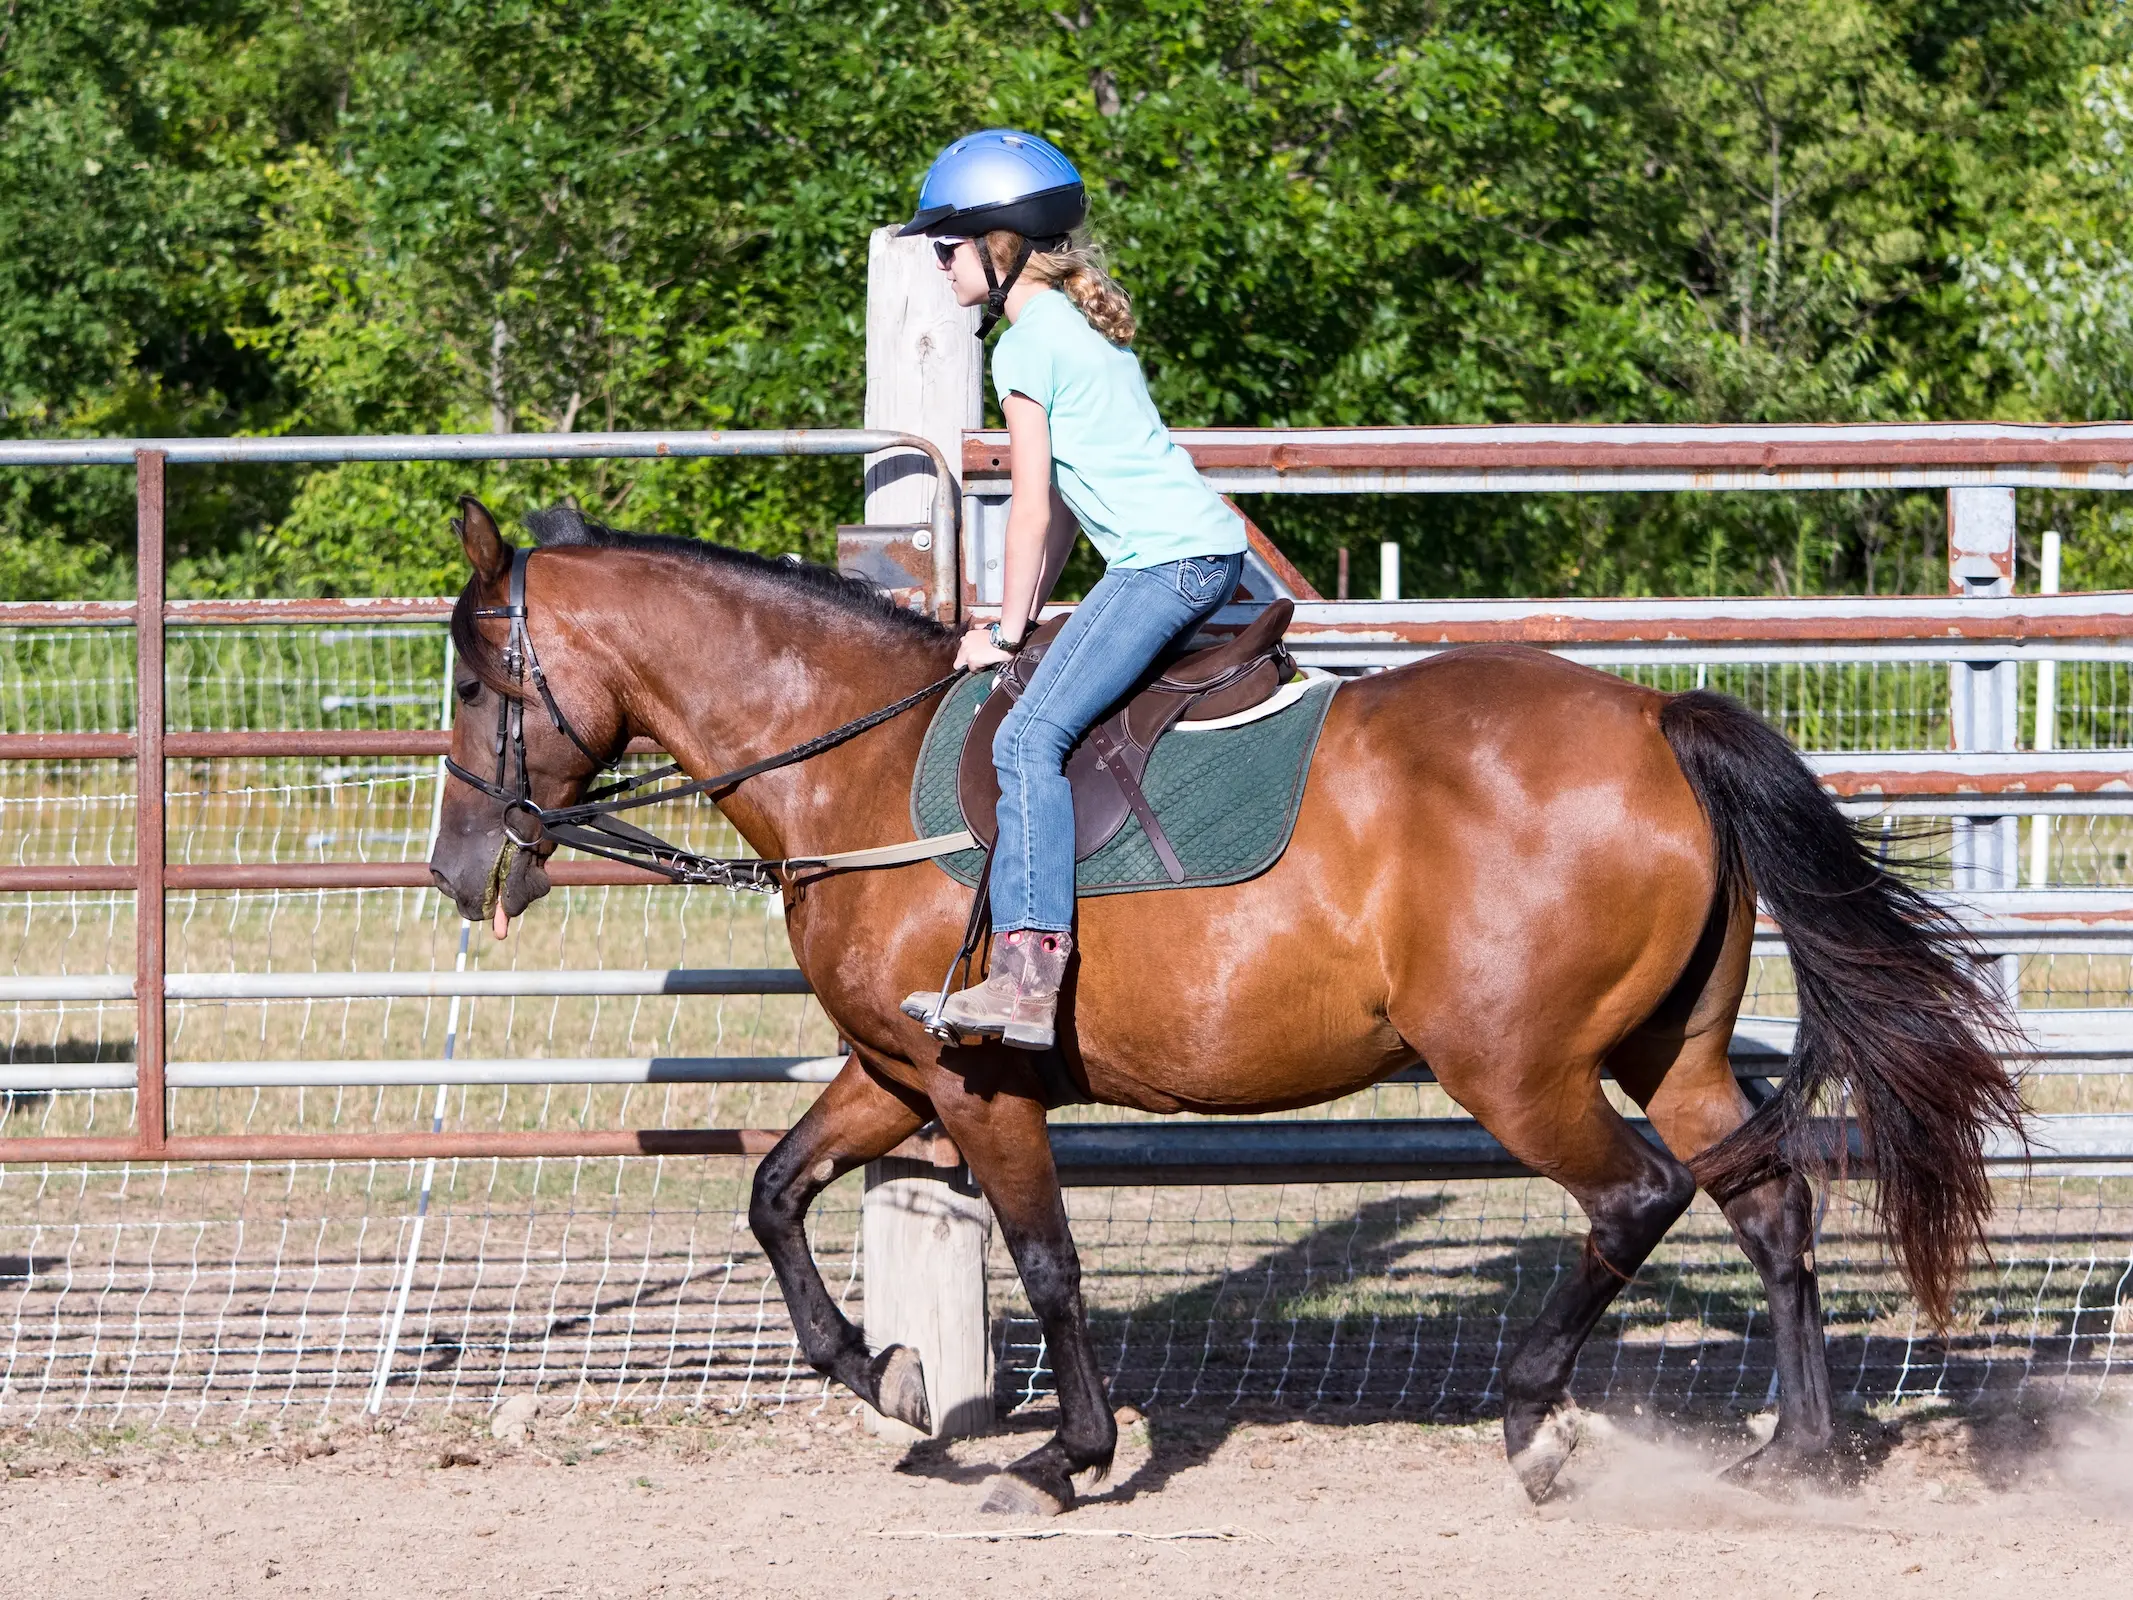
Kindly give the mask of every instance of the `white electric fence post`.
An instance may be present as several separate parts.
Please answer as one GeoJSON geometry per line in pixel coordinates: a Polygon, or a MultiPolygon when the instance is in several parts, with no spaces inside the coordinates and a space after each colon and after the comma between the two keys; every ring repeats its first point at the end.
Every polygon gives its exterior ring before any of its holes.
{"type": "MultiPolygon", "coordinates": [[[[986,1259],[993,1217],[982,1195],[924,1163],[895,1160],[871,1163],[865,1170],[861,1235],[865,1334],[872,1351],[901,1342],[921,1356],[936,1438],[987,1432],[993,1416],[986,1259]]],[[[959,307],[927,239],[899,239],[886,227],[870,238],[865,423],[920,435],[939,445],[953,472],[961,470],[964,431],[983,422],[983,348],[975,337],[976,309],[959,307]]],[[[961,495],[960,482],[934,485],[923,461],[906,451],[868,459],[866,467],[866,514],[869,527],[920,523],[936,492],[961,495]]],[[[933,614],[951,620],[959,614],[961,581],[983,573],[984,549],[971,518],[962,572],[934,550],[933,614]]],[[[913,1429],[868,1410],[868,1427],[891,1436],[916,1437],[913,1429]]]]}
{"type": "MultiPolygon", "coordinates": [[[[426,1160],[402,1269],[366,1408],[373,1416],[381,1411],[408,1305],[434,1185],[437,1161],[434,1155],[426,1160]]],[[[449,1003],[443,1060],[450,1062],[455,1054],[461,998],[455,995],[449,1003]]],[[[438,1084],[433,1112],[431,1133],[442,1133],[449,1085],[438,1084]]],[[[462,926],[454,971],[465,971],[471,925],[462,926]]]]}
{"type": "Polygon", "coordinates": [[[1383,541],[1380,546],[1380,599],[1390,601],[1401,599],[1400,546],[1394,541],[1383,541]]]}
{"type": "MultiPolygon", "coordinates": [[[[2056,749],[2056,697],[2057,661],[2048,659],[2038,662],[2033,747],[2037,753],[2056,749]]],[[[2049,881],[2053,818],[2045,813],[2032,817],[2028,882],[2032,888],[2043,888],[2049,881]]],[[[2039,594],[2052,595],[2060,593],[2061,534],[2054,530],[2043,533],[2039,594]]]]}
{"type": "MultiPolygon", "coordinates": [[[[1971,599],[1996,598],[2013,593],[2016,552],[2016,499],[2012,487],[1950,488],[1947,492],[1949,593],[1971,599]]],[[[2018,745],[2018,672],[2012,661],[1981,661],[1950,664],[1951,718],[1954,749],[1964,752],[2007,752],[2018,745]]],[[[2003,890],[2018,886],[2019,854],[2018,818],[2010,817],[1954,818],[1953,886],[1957,892],[2003,890]]],[[[1999,976],[2011,1002],[2019,995],[2019,958],[2008,954],[1999,958],[1999,976]]]]}
{"type": "MultiPolygon", "coordinates": [[[[426,1159],[415,1215],[390,1317],[383,1338],[366,1409],[373,1416],[381,1411],[408,1305],[435,1178],[436,1158],[426,1159]]],[[[448,635],[445,645],[441,707],[442,727],[451,728],[456,700],[453,667],[453,648],[448,635]]],[[[430,839],[435,841],[441,826],[441,812],[447,777],[444,757],[439,758],[431,812],[430,839]]],[[[447,1063],[454,1059],[462,998],[455,994],[449,1002],[443,1058],[447,1063]]],[[[432,1133],[442,1132],[449,1085],[439,1083],[433,1110],[432,1133]]],[[[462,923],[454,972],[466,971],[471,925],[462,923]]]]}

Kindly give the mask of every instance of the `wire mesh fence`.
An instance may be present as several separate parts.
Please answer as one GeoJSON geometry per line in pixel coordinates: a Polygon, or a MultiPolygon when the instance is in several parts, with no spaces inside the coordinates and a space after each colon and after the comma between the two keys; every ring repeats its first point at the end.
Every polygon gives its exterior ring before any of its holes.
{"type": "MultiPolygon", "coordinates": [[[[1251,1407],[1465,1418],[1493,1409],[1510,1344],[1574,1255],[1582,1221],[1552,1185],[1521,1181],[1070,1190],[1093,1316],[1116,1397],[1151,1406],[1251,1407]]],[[[419,1162],[0,1167],[1,1420],[201,1419],[361,1404],[412,1235],[419,1162]]],[[[481,1406],[528,1387],[601,1407],[843,1406],[797,1358],[777,1291],[745,1225],[747,1161],[647,1157],[443,1162],[388,1403],[481,1406]]],[[[1818,1246],[1838,1389],[1858,1399],[2006,1396],[2043,1383],[2093,1393],[2117,1381],[2133,1353],[2133,1177],[2083,1176],[2003,1183],[1994,1254],[1944,1337],[1921,1328],[1883,1261],[1858,1195],[1832,1196],[1818,1246]]],[[[443,629],[423,624],[173,629],[167,690],[174,729],[433,727],[442,692],[443,629]]],[[[431,761],[251,759],[169,764],[168,853],[177,862],[402,860],[421,856],[440,777],[431,761]]],[[[1701,1201],[1610,1315],[1581,1367],[1581,1390],[1672,1407],[1757,1408],[1768,1397],[1772,1364],[1759,1287],[1715,1211],[1701,1201]]],[[[429,971],[451,966],[459,924],[440,896],[409,890],[174,892],[169,898],[169,968],[189,972],[429,971]]],[[[459,1012],[459,1057],[828,1055],[836,1030],[805,995],[476,999],[459,1012]]],[[[502,947],[476,941],[479,967],[776,967],[792,962],[775,901],[711,889],[557,889],[502,947]]],[[[1659,688],[1708,686],[1739,695],[1811,750],[1941,749],[1949,744],[1949,668],[1939,663],[1625,668],[1659,688]]],[[[433,1059],[444,1052],[445,1000],[172,1000],[171,1060],[433,1059]]],[[[448,1130],[786,1125],[815,1091],[791,1084],[454,1087],[444,1102],[448,1130]]],[[[125,629],[0,628],[0,732],[123,731],[132,716],[132,638],[125,629]]],[[[24,864],[131,860],[133,791],[125,762],[0,762],[0,860],[24,864]]],[[[172,1090],[175,1134],[427,1128],[435,1091],[401,1088],[172,1090]]],[[[131,895],[80,891],[0,896],[0,974],[125,974],[133,967],[131,895]]],[[[0,1004],[0,1062],[124,1061],[132,1050],[129,1002],[0,1004]]],[[[2133,681],[2122,664],[2065,664],[2059,671],[2058,746],[2133,748],[2133,681]]],[[[1046,1404],[1050,1374],[1004,1249],[992,1261],[996,1382],[1003,1407],[1046,1404]]],[[[124,1130],[133,1114],[130,1089],[9,1091],[0,1137],[124,1130]]],[[[2028,955],[2019,965],[2026,1005],[2133,1005],[2133,966],[2118,956],[2028,955]]],[[[2051,824],[2049,881],[2070,887],[2128,882],[2128,819],[2106,814],[2051,824]]],[[[818,1203],[811,1231],[828,1280],[856,1316],[861,1288],[856,1179],[818,1203]]],[[[2034,1080],[2039,1110],[2128,1110],[2127,1077],[2101,1069],[2034,1080]]],[[[1395,1083],[1295,1117],[1449,1115],[1456,1109],[1432,1085],[1395,1083]]],[[[1757,960],[1748,1010],[1781,1017],[1793,1009],[1786,963],[1757,960]]],[[[715,811],[699,807],[665,821],[699,848],[737,848],[715,811]]],[[[1123,1120],[1128,1112],[1084,1107],[1062,1115],[1123,1120]]]]}

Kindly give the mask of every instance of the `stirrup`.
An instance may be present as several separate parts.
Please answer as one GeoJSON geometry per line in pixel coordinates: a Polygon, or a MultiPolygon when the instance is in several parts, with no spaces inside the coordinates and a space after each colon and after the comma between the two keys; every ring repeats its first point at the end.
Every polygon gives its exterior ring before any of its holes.
{"type": "Polygon", "coordinates": [[[971,958],[982,938],[984,928],[989,918],[989,879],[993,864],[993,851],[988,846],[973,893],[973,901],[962,941],[944,976],[940,989],[928,1014],[919,1018],[924,1031],[941,1042],[953,1045],[961,1042],[960,1031],[945,1021],[944,1013],[947,1002],[954,990],[956,974],[971,958]]]}

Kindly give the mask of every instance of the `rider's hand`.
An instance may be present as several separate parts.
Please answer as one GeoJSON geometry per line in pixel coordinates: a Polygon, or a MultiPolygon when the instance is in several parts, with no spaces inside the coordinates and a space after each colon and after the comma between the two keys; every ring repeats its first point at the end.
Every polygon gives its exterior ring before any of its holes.
{"type": "Polygon", "coordinates": [[[991,642],[989,625],[981,625],[971,629],[961,641],[954,665],[959,669],[974,671],[981,670],[1011,660],[1011,655],[991,642]]]}

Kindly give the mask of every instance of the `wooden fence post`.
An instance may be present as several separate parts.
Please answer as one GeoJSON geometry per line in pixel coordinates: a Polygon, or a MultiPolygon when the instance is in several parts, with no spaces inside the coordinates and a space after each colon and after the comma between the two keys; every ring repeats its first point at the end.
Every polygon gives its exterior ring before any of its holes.
{"type": "MultiPolygon", "coordinates": [[[[863,1320],[871,1351],[899,1342],[916,1350],[922,1359],[935,1438],[952,1438],[984,1433],[993,1425],[992,1365],[985,1263],[992,1230],[990,1206],[972,1184],[923,1162],[887,1158],[867,1165],[862,1206],[863,1320]]],[[[916,1431],[870,1410],[865,1420],[876,1434],[908,1440],[919,1438],[916,1431]]]]}
{"type": "MultiPolygon", "coordinates": [[[[926,238],[897,239],[893,227],[874,231],[869,246],[864,426],[914,433],[937,444],[957,477],[947,490],[959,498],[963,430],[979,426],[983,418],[983,352],[975,336],[979,310],[958,306],[926,238]]],[[[868,561],[840,561],[893,588],[900,573],[924,579],[932,614],[950,622],[959,614],[967,572],[952,594],[933,593],[930,535],[924,528],[935,488],[931,463],[909,450],[868,457],[865,465],[866,529],[840,530],[841,545],[869,557],[882,576],[868,570],[868,561]]]]}
{"type": "MultiPolygon", "coordinates": [[[[993,1423],[991,1351],[984,1265],[993,1222],[983,1195],[927,1163],[885,1159],[868,1165],[862,1204],[863,1323],[872,1350],[903,1342],[922,1356],[936,1438],[985,1432],[993,1423]]],[[[926,239],[896,239],[893,228],[880,228],[870,237],[865,425],[917,434],[938,444],[954,471],[960,469],[963,430],[982,423],[983,369],[976,310],[958,307],[926,239]]],[[[919,543],[935,487],[929,462],[907,451],[869,458],[865,468],[867,528],[840,530],[840,563],[891,586],[932,572],[931,552],[919,543]]],[[[953,621],[969,579],[965,571],[955,593],[941,594],[927,584],[932,614],[953,621]]],[[[869,1426],[886,1435],[914,1438],[913,1430],[869,1411],[869,1426]]],[[[961,496],[959,480],[947,490],[961,496]]]]}

